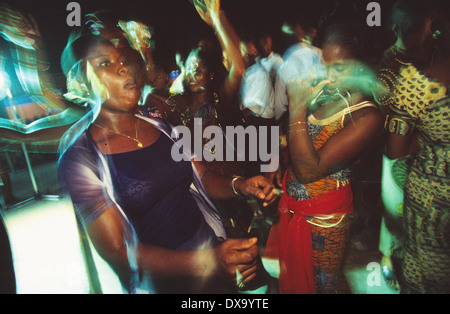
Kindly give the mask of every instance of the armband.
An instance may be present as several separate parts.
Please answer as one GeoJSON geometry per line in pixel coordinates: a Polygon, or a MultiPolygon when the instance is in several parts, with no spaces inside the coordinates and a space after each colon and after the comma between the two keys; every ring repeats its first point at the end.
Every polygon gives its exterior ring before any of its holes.
{"type": "Polygon", "coordinates": [[[405,136],[406,135],[411,135],[413,132],[415,128],[415,123],[411,121],[405,121],[405,119],[395,117],[391,117],[389,120],[387,127],[388,131],[393,134],[401,135],[405,136]]]}

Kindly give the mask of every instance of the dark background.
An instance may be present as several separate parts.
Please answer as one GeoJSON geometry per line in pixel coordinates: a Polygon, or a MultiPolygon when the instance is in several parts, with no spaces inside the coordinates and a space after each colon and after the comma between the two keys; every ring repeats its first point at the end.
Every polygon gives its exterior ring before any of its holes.
{"type": "MultiPolygon", "coordinates": [[[[343,1],[321,0],[222,0],[221,5],[227,16],[239,34],[261,32],[269,32],[273,35],[275,50],[281,53],[286,48],[281,41],[281,24],[287,20],[297,20],[308,24],[317,25],[322,14],[332,8],[335,2],[352,4],[358,10],[356,14],[349,14],[348,20],[353,22],[355,27],[366,28],[369,41],[373,41],[374,49],[379,49],[380,38],[383,43],[387,41],[385,25],[387,16],[392,0],[385,0],[377,1],[382,7],[382,27],[366,27],[366,18],[369,13],[366,9],[367,4],[372,1],[363,0],[343,1]]],[[[213,34],[211,30],[200,18],[191,3],[187,0],[127,0],[117,1],[95,0],[79,0],[82,15],[100,10],[109,10],[118,17],[129,20],[138,20],[154,28],[154,38],[156,42],[155,58],[159,60],[174,60],[175,52],[187,50],[201,38],[213,34]]],[[[32,14],[36,20],[43,35],[50,59],[52,72],[60,72],[60,56],[69,35],[73,27],[69,27],[66,22],[67,15],[71,12],[66,10],[69,0],[10,0],[5,2],[19,11],[32,14]]]]}

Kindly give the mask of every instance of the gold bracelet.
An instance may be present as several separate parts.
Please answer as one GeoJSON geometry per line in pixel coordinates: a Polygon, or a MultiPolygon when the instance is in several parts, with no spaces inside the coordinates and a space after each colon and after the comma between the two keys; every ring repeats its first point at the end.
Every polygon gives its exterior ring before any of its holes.
{"type": "Polygon", "coordinates": [[[288,132],[289,134],[293,133],[308,132],[308,129],[306,128],[302,128],[304,129],[293,130],[289,130],[288,132]]]}
{"type": "Polygon", "coordinates": [[[289,125],[289,127],[292,127],[296,125],[307,124],[307,122],[297,121],[299,122],[296,122],[292,124],[289,125]]]}

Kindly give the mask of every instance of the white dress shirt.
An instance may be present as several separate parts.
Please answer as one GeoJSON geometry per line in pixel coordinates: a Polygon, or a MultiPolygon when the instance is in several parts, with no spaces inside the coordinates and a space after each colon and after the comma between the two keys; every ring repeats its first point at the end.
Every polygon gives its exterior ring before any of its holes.
{"type": "Polygon", "coordinates": [[[326,72],[322,57],[322,52],[319,48],[303,43],[299,43],[289,47],[283,57],[283,63],[278,70],[274,88],[275,100],[274,110],[276,120],[280,119],[284,113],[288,110],[288,106],[287,83],[293,80],[303,80],[310,82],[316,80],[323,80],[326,76],[326,72]]]}
{"type": "Polygon", "coordinates": [[[241,99],[240,104],[240,110],[248,109],[252,111],[255,116],[268,119],[274,118],[274,93],[270,77],[261,64],[262,63],[257,62],[246,70],[242,82],[240,94],[241,99]]]}

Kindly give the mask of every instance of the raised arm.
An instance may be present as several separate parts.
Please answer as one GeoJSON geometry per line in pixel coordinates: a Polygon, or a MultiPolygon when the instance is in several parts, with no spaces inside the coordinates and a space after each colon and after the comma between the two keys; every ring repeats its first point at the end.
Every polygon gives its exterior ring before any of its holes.
{"type": "Polygon", "coordinates": [[[156,72],[155,63],[152,52],[152,40],[151,42],[152,34],[150,28],[146,25],[140,22],[134,21],[124,21],[120,20],[118,24],[121,29],[131,48],[137,51],[140,55],[145,65],[145,71],[148,83],[152,85],[156,77],[156,72]]]}
{"type": "Polygon", "coordinates": [[[224,86],[225,94],[231,99],[236,96],[239,91],[245,69],[244,63],[239,48],[240,41],[238,36],[220,6],[220,0],[205,0],[206,10],[206,14],[198,3],[198,1],[194,1],[195,8],[203,20],[210,26],[211,26],[217,36],[222,49],[223,54],[226,59],[229,66],[229,73],[224,86]]]}

